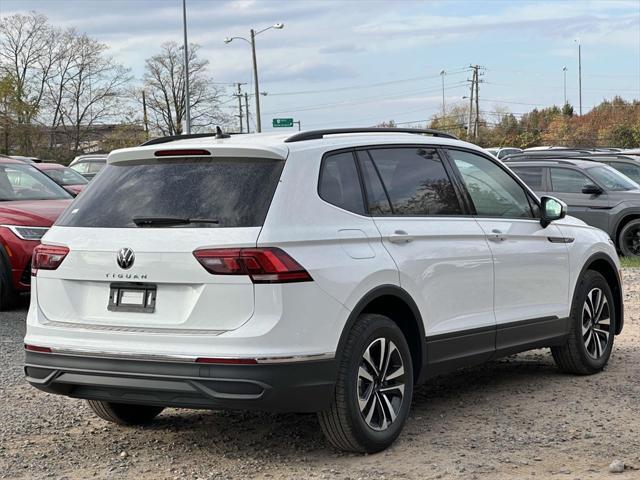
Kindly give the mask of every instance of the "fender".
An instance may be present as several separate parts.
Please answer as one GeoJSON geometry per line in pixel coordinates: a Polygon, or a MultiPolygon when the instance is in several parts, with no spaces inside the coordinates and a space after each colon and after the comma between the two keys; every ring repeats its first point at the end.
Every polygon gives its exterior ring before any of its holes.
{"type": "Polygon", "coordinates": [[[620,275],[617,267],[614,261],[610,256],[603,252],[599,252],[589,256],[577,277],[576,284],[573,285],[573,295],[575,298],[577,283],[579,280],[594,262],[600,260],[604,260],[611,268],[614,272],[615,284],[612,293],[616,298],[616,328],[615,334],[617,335],[621,333],[624,323],[624,305],[620,275]]]}
{"type": "Polygon", "coordinates": [[[411,295],[399,286],[389,284],[376,287],[363,296],[353,309],[348,318],[342,331],[336,352],[336,359],[341,357],[347,338],[348,334],[354,323],[367,306],[374,300],[383,296],[393,296],[403,301],[410,309],[417,323],[417,327],[420,338],[420,365],[414,365],[417,380],[416,384],[422,383],[425,378],[427,359],[427,351],[426,336],[422,317],[418,308],[411,295]]]}

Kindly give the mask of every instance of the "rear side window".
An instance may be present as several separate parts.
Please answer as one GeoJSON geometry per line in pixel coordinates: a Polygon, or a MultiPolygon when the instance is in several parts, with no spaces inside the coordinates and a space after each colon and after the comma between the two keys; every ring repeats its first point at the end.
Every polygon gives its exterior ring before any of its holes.
{"type": "Polygon", "coordinates": [[[79,227],[136,228],[133,217],[171,217],[193,219],[215,219],[218,223],[198,223],[177,225],[170,228],[189,227],[249,227],[262,225],[280,177],[284,162],[277,160],[254,158],[228,159],[169,159],[107,165],[96,179],[58,220],[57,225],[79,227]]]}
{"type": "Polygon", "coordinates": [[[532,190],[539,191],[543,191],[543,175],[544,171],[543,167],[519,167],[513,168],[512,169],[520,178],[523,182],[529,186],[532,190]]]}
{"type": "Polygon", "coordinates": [[[321,169],[319,184],[319,194],[321,198],[327,202],[344,209],[356,213],[361,214],[365,213],[363,197],[354,157],[351,152],[328,155],[323,159],[321,169]]]}
{"type": "Polygon", "coordinates": [[[580,172],[565,168],[550,168],[552,188],[554,192],[569,193],[582,193],[583,187],[594,183],[590,179],[580,172]]]}
{"type": "Polygon", "coordinates": [[[391,203],[394,215],[414,216],[435,215],[460,215],[462,211],[453,185],[437,152],[433,149],[425,148],[399,148],[371,149],[370,155],[382,180],[391,203]]]}

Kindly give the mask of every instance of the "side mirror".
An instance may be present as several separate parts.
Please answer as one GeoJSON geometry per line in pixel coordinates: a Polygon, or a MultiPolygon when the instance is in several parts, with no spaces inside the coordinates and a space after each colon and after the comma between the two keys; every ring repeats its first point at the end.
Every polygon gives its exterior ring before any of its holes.
{"type": "Polygon", "coordinates": [[[567,212],[567,205],[556,197],[544,196],[541,199],[541,225],[544,229],[553,221],[561,219],[565,217],[567,212]]]}
{"type": "Polygon", "coordinates": [[[599,187],[595,185],[591,184],[588,184],[583,186],[582,191],[583,194],[598,195],[602,194],[603,190],[599,187]]]}

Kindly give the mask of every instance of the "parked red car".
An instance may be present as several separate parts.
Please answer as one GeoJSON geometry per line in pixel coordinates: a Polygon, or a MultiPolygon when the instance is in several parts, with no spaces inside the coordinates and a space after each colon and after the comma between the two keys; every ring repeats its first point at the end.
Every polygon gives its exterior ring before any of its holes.
{"type": "Polygon", "coordinates": [[[0,156],[0,309],[6,308],[12,304],[19,293],[29,291],[31,278],[30,266],[33,248],[38,245],[43,235],[72,200],[71,194],[48,177],[31,165],[18,160],[0,156]]]}
{"type": "Polygon", "coordinates": [[[57,163],[36,163],[32,165],[75,196],[83,190],[89,182],[85,177],[73,169],[57,163]]]}

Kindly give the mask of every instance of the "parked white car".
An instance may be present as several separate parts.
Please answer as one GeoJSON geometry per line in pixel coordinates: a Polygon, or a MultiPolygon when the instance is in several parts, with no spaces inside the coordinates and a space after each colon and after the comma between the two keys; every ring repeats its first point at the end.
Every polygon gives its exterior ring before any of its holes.
{"type": "Polygon", "coordinates": [[[325,435],[337,449],[373,453],[389,446],[401,432],[407,418],[414,386],[433,376],[529,349],[549,347],[561,371],[590,375],[604,368],[623,325],[622,291],[616,251],[605,233],[565,215],[565,205],[550,196],[539,199],[507,167],[478,147],[441,132],[400,129],[339,129],[291,134],[223,135],[160,139],[139,147],[113,151],[104,170],[49,230],[34,254],[32,292],[25,340],[27,381],[41,390],[87,400],[98,417],[128,426],[150,422],[166,407],[259,409],[316,412],[325,435]]]}
{"type": "Polygon", "coordinates": [[[485,150],[493,155],[499,159],[503,159],[506,156],[523,152],[523,150],[519,148],[513,147],[493,147],[485,149],[485,150]]]}

